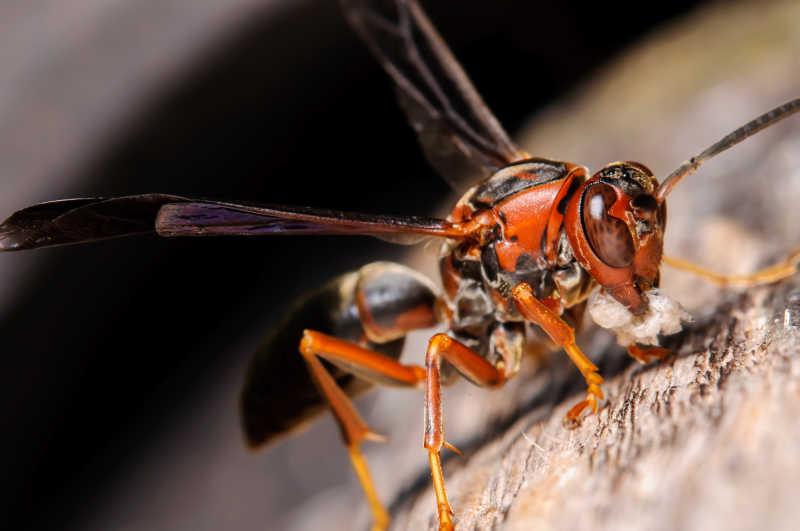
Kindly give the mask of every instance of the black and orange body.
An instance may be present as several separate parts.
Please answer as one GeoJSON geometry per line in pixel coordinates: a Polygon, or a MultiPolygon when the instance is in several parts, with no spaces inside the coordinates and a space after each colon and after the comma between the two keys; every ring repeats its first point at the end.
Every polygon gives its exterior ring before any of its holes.
{"type": "MultiPolygon", "coordinates": [[[[493,359],[500,359],[491,347],[491,337],[500,329],[505,336],[523,331],[514,324],[526,321],[514,304],[512,289],[522,283],[530,285],[533,295],[558,314],[583,302],[594,287],[600,285],[637,315],[647,310],[646,291],[657,286],[667,208],[652,198],[658,184],[649,170],[641,164],[632,162],[610,164],[588,179],[586,169],[573,164],[543,159],[528,159],[508,165],[463,195],[447,220],[464,229],[469,237],[445,243],[440,265],[445,297],[450,310],[452,335],[493,359]]],[[[509,374],[515,373],[519,363],[518,352],[503,360],[509,374]]]]}
{"type": "Polygon", "coordinates": [[[488,179],[464,193],[447,220],[464,227],[469,239],[449,240],[444,244],[440,267],[445,298],[451,315],[450,326],[452,335],[494,362],[502,359],[508,376],[515,374],[519,368],[525,332],[524,319],[513,304],[512,289],[523,281],[532,286],[537,297],[547,301],[561,313],[563,309],[580,303],[592,287],[593,281],[575,261],[564,232],[564,213],[567,205],[585,180],[585,168],[567,163],[541,159],[528,159],[503,168],[488,179]],[[502,355],[498,350],[498,345],[504,345],[502,355]]]}

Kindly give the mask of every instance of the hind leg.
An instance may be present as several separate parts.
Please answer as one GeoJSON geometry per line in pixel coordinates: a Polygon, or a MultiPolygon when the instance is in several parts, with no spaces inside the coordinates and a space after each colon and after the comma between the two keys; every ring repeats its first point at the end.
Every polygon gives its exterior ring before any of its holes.
{"type": "Polygon", "coordinates": [[[329,404],[348,450],[352,464],[367,498],[374,518],[374,530],[384,530],[389,524],[389,515],[378,496],[366,462],[360,450],[361,442],[365,440],[382,440],[383,438],[371,431],[354,406],[351,400],[336,383],[333,378],[320,361],[324,359],[345,370],[360,377],[390,385],[413,387],[419,386],[425,380],[425,369],[419,366],[402,364],[388,356],[324,334],[307,329],[300,343],[300,352],[308,366],[310,372],[321,393],[329,404]]]}
{"type": "Polygon", "coordinates": [[[436,497],[440,531],[451,531],[455,528],[452,519],[453,512],[446,495],[440,457],[440,451],[443,446],[459,452],[445,441],[442,409],[440,367],[443,360],[454,366],[461,374],[475,384],[486,387],[501,387],[505,382],[505,365],[495,366],[477,353],[460,342],[445,334],[436,334],[430,341],[426,356],[426,384],[424,426],[424,447],[428,450],[433,484],[436,497]]]}
{"type": "Polygon", "coordinates": [[[400,340],[411,330],[429,327],[437,323],[436,306],[438,297],[432,284],[419,274],[404,266],[385,262],[376,262],[363,267],[357,272],[357,280],[345,298],[345,304],[338,304],[336,309],[344,315],[357,315],[358,334],[351,334],[350,342],[319,331],[305,330],[299,346],[299,350],[317,387],[332,411],[339,427],[353,466],[372,510],[375,530],[384,530],[389,524],[389,515],[379,499],[366,462],[360,450],[361,442],[365,440],[382,440],[367,425],[355,408],[349,396],[338,384],[321,360],[325,360],[345,372],[371,383],[391,386],[420,387],[425,378],[425,369],[419,366],[402,364],[393,357],[381,351],[382,346],[400,340]]]}

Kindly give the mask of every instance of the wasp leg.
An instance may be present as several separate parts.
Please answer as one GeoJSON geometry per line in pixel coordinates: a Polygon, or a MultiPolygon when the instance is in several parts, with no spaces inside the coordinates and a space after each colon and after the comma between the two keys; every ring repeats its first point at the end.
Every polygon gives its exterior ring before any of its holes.
{"type": "Polygon", "coordinates": [[[455,449],[444,440],[443,416],[442,409],[440,367],[442,358],[477,385],[498,387],[504,384],[504,370],[497,368],[473,350],[445,334],[434,335],[430,341],[426,356],[426,362],[425,427],[424,446],[428,451],[440,525],[440,531],[449,531],[454,529],[452,518],[453,513],[446,496],[439,452],[443,446],[455,449]]]}
{"type": "Polygon", "coordinates": [[[800,262],[800,249],[796,249],[788,254],[786,259],[778,263],[750,274],[738,275],[726,275],[713,272],[687,261],[665,255],[661,260],[668,265],[692,273],[723,287],[749,287],[776,282],[797,273],[800,262]]]}
{"type": "Polygon", "coordinates": [[[563,349],[577,367],[585,379],[588,387],[587,392],[587,397],[568,411],[566,418],[567,422],[578,423],[582,413],[587,407],[591,408],[593,413],[597,411],[597,398],[602,400],[604,396],[600,386],[603,382],[603,378],[597,373],[598,369],[581,351],[576,344],[573,329],[560,317],[547,306],[535,297],[529,283],[519,283],[513,290],[513,297],[517,308],[524,318],[536,324],[544,330],[551,339],[555,343],[563,349]]]}
{"type": "Polygon", "coordinates": [[[668,349],[660,347],[655,347],[641,348],[633,344],[627,347],[627,354],[643,364],[647,364],[652,360],[661,360],[673,353],[668,349]]]}
{"type": "Polygon", "coordinates": [[[394,385],[414,387],[420,385],[426,377],[425,370],[419,366],[402,364],[387,356],[316,331],[306,330],[300,343],[300,352],[307,364],[312,377],[330,406],[340,429],[354,468],[367,498],[374,517],[373,531],[381,531],[387,529],[390,519],[388,513],[378,497],[366,462],[360,450],[360,445],[363,440],[382,440],[383,438],[371,431],[348,397],[336,383],[318,358],[323,358],[352,374],[374,381],[394,385]]]}

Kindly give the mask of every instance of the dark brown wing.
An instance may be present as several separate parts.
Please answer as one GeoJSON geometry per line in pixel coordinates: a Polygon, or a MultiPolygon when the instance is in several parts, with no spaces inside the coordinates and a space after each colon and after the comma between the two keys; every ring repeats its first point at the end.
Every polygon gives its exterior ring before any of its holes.
{"type": "Polygon", "coordinates": [[[112,198],[88,198],[59,200],[42,203],[17,211],[0,225],[0,250],[20,250],[88,242],[124,236],[150,233],[154,231],[154,222],[159,209],[165,204],[177,201],[187,201],[184,197],[162,194],[145,194],[112,198]]]}
{"type": "Polygon", "coordinates": [[[247,204],[196,200],[180,196],[161,194],[146,194],[114,198],[70,199],[39,204],[17,211],[0,226],[0,250],[17,250],[82,243],[111,238],[156,232],[163,236],[245,236],[272,234],[340,234],[369,235],[397,243],[413,243],[426,236],[457,238],[465,236],[458,227],[446,221],[432,218],[370,215],[299,207],[261,206],[247,204]]]}
{"type": "Polygon", "coordinates": [[[349,22],[364,40],[395,83],[399,102],[417,135],[427,159],[455,190],[462,191],[509,163],[526,158],[526,154],[516,147],[486,105],[449,49],[415,0],[342,0],[343,10],[349,22]]]}
{"type": "Polygon", "coordinates": [[[161,209],[156,220],[156,231],[163,236],[202,236],[231,235],[244,236],[270,234],[349,234],[368,235],[400,243],[412,243],[425,236],[451,237],[456,238],[463,237],[463,232],[454,225],[444,220],[416,216],[404,217],[353,213],[304,207],[260,206],[227,202],[196,201],[167,204],[161,209]]]}

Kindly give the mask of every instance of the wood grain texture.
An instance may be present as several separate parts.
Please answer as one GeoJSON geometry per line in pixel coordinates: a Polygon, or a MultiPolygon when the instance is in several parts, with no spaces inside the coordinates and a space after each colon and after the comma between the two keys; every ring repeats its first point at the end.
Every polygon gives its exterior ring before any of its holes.
{"type": "MultiPolygon", "coordinates": [[[[608,380],[605,389],[610,399],[605,407],[576,430],[567,430],[560,423],[573,397],[554,405],[547,401],[524,414],[496,438],[461,461],[454,459],[447,464],[450,501],[457,510],[457,529],[756,529],[791,529],[800,512],[795,501],[800,464],[796,450],[800,441],[800,427],[796,421],[800,408],[800,356],[796,355],[800,332],[800,279],[750,291],[720,305],[714,315],[698,322],[669,345],[677,350],[676,357],[645,367],[635,362],[608,380]]],[[[422,529],[434,527],[430,493],[427,488],[409,498],[395,515],[397,529],[422,529]]],[[[545,376],[555,382],[569,375],[569,371],[549,370],[545,376]]]]}

